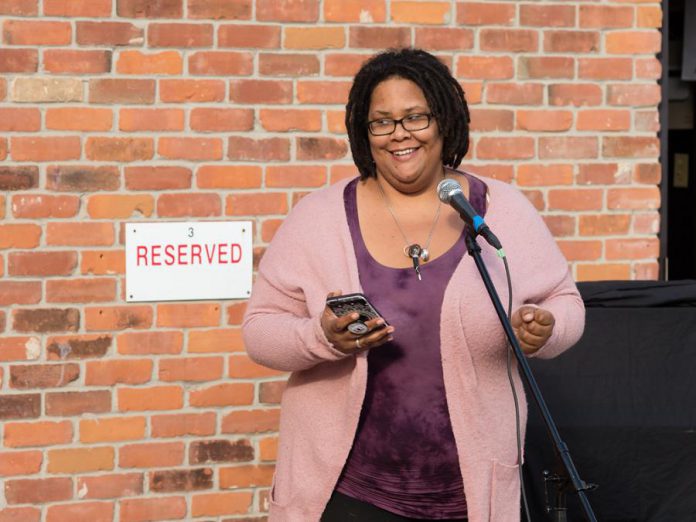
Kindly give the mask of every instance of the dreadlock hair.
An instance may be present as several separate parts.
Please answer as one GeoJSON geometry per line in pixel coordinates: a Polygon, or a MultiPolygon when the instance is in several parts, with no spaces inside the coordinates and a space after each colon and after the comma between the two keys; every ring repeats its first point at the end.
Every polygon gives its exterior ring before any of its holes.
{"type": "Polygon", "coordinates": [[[468,106],[461,86],[452,76],[448,68],[433,55],[420,49],[404,48],[402,49],[390,49],[374,56],[364,63],[354,78],[346,108],[345,122],[354,161],[360,173],[361,179],[376,177],[376,168],[371,154],[368,133],[368,114],[372,92],[379,83],[393,77],[397,77],[413,81],[423,92],[431,112],[437,123],[443,140],[442,161],[444,165],[454,168],[459,166],[469,147],[469,126],[470,118],[468,106]]]}

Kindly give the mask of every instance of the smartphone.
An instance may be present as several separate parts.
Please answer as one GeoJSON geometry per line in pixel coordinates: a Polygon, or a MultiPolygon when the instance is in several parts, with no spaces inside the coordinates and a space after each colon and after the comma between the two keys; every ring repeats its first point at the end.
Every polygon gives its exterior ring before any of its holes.
{"type": "Polygon", "coordinates": [[[385,321],[383,326],[388,326],[387,322],[362,293],[354,293],[339,296],[329,297],[326,302],[327,306],[333,311],[336,316],[341,316],[355,312],[359,313],[359,318],[346,327],[352,333],[359,335],[366,334],[369,328],[365,323],[372,319],[381,318],[385,321]]]}

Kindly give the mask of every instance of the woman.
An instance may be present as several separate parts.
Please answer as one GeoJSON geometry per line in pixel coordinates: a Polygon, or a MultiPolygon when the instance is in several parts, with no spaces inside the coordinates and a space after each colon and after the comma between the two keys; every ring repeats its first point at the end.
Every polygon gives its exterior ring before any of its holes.
{"type": "MultiPolygon", "coordinates": [[[[466,255],[464,223],[453,209],[439,202],[436,187],[443,178],[457,179],[471,202],[501,240],[512,268],[514,327],[522,348],[528,356],[553,357],[579,340],[584,324],[584,309],[564,259],[539,216],[523,195],[504,183],[455,170],[468,150],[469,114],[463,91],[444,65],[423,50],[403,49],[379,54],[363,65],[355,78],[346,109],[346,126],[360,178],[341,182],[303,198],[278,231],[263,258],[244,322],[245,343],[250,356],[262,365],[291,372],[282,403],[278,460],[271,496],[271,521],[424,520],[514,521],[519,519],[519,489],[515,410],[507,372],[507,342],[472,259],[466,255]],[[326,297],[342,293],[363,292],[390,325],[377,318],[367,323],[370,331],[359,336],[346,329],[356,316],[336,317],[325,304],[326,297]]],[[[483,255],[497,289],[506,288],[504,269],[494,250],[484,245],[483,255]]],[[[514,372],[514,384],[521,403],[522,427],[527,417],[520,377],[514,372]]]]}

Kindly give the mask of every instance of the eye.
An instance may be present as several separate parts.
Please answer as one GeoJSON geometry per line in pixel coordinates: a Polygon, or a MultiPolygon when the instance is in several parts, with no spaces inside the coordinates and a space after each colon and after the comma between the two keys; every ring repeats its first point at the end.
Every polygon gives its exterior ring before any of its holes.
{"type": "Polygon", "coordinates": [[[428,119],[428,115],[424,114],[412,114],[404,118],[408,121],[415,122],[419,122],[424,121],[428,119]]]}
{"type": "Polygon", "coordinates": [[[373,124],[379,126],[387,126],[392,125],[393,121],[394,120],[388,119],[379,119],[374,121],[373,120],[373,124]]]}

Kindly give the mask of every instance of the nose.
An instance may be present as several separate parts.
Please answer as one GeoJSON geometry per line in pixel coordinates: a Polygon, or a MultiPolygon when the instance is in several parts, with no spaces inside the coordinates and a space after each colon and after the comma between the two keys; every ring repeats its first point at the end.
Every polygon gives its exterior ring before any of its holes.
{"type": "Polygon", "coordinates": [[[394,132],[392,134],[392,139],[400,140],[405,138],[410,137],[411,133],[404,127],[403,120],[397,122],[394,132]]]}

